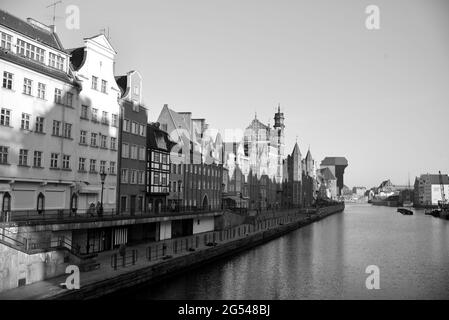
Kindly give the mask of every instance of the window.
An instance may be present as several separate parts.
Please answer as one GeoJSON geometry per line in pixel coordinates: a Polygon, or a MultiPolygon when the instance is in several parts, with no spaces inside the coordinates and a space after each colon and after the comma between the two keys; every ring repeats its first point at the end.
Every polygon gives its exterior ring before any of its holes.
{"type": "Polygon", "coordinates": [[[58,166],[59,154],[57,153],[51,153],[51,158],[50,167],[53,168],[58,168],[58,166]]]}
{"type": "Polygon", "coordinates": [[[11,110],[3,108],[0,111],[0,125],[5,126],[9,126],[10,124],[10,122],[11,110]]]}
{"type": "Polygon", "coordinates": [[[87,131],[81,130],[80,133],[80,144],[82,144],[86,145],[88,143],[86,142],[87,136],[87,131]]]}
{"type": "Polygon", "coordinates": [[[42,152],[40,151],[34,151],[34,153],[33,166],[37,168],[41,168],[42,166],[42,152]]]}
{"type": "Polygon", "coordinates": [[[13,79],[13,74],[5,71],[3,74],[3,88],[10,89],[12,89],[13,79]]]}
{"type": "Polygon", "coordinates": [[[125,132],[130,132],[130,121],[126,119],[124,119],[124,123],[123,130],[125,132]]]}
{"type": "Polygon", "coordinates": [[[159,172],[154,172],[153,175],[153,184],[155,185],[159,185],[160,183],[160,176],[159,172]]]}
{"type": "Polygon", "coordinates": [[[64,123],[64,137],[67,138],[71,138],[71,136],[72,124],[66,123],[64,123]]]}
{"type": "Polygon", "coordinates": [[[55,88],[55,93],[54,98],[55,103],[62,104],[62,90],[57,88],[55,88]]]}
{"type": "Polygon", "coordinates": [[[81,157],[79,159],[79,166],[78,170],[80,171],[84,171],[82,172],[86,171],[85,164],[86,166],[86,159],[81,157]]]}
{"type": "Polygon", "coordinates": [[[123,143],[122,146],[122,157],[125,158],[129,158],[129,145],[125,143],[123,143]]]}
{"type": "Polygon", "coordinates": [[[121,169],[121,182],[124,183],[128,183],[128,169],[121,169]]]}
{"type": "Polygon", "coordinates": [[[101,135],[100,138],[100,144],[101,148],[107,148],[107,136],[103,135],[101,135]]]}
{"type": "Polygon", "coordinates": [[[49,53],[49,66],[60,70],[64,70],[64,60],[66,60],[62,57],[52,53],[49,53]]]}
{"type": "Polygon", "coordinates": [[[98,78],[94,76],[92,76],[92,89],[97,90],[98,90],[98,78]]]}
{"type": "Polygon", "coordinates": [[[116,150],[116,146],[117,146],[116,142],[116,138],[112,137],[110,139],[110,147],[112,150],[116,150]]]}
{"type": "Polygon", "coordinates": [[[138,184],[142,185],[145,184],[144,181],[145,183],[144,178],[144,171],[139,171],[138,174],[138,184]]]}
{"type": "Polygon", "coordinates": [[[146,136],[145,129],[145,125],[140,125],[140,135],[142,136],[146,136]]]}
{"type": "Polygon", "coordinates": [[[137,134],[138,133],[136,127],[137,127],[137,123],[136,122],[132,122],[131,127],[131,131],[133,134],[137,134]]]}
{"type": "Polygon", "coordinates": [[[73,94],[69,92],[67,94],[67,98],[66,96],[67,100],[66,105],[70,107],[74,106],[73,105],[73,94]]]}
{"type": "Polygon", "coordinates": [[[118,115],[116,114],[112,114],[112,126],[117,127],[118,127],[118,115]]]}
{"type": "Polygon", "coordinates": [[[146,160],[145,153],[145,148],[143,147],[139,147],[139,160],[146,160]]]}
{"type": "Polygon", "coordinates": [[[92,146],[96,147],[97,145],[97,133],[91,133],[91,146],[92,146]]]}
{"type": "Polygon", "coordinates": [[[60,136],[60,130],[61,122],[56,120],[53,120],[53,127],[52,134],[55,136],[60,136]]]}
{"type": "Polygon", "coordinates": [[[102,161],[104,160],[100,161],[100,172],[106,172],[106,161],[102,161]]]}
{"type": "Polygon", "coordinates": [[[138,158],[137,147],[136,145],[132,145],[131,148],[131,159],[135,159],[137,160],[138,158]]]}
{"type": "Polygon", "coordinates": [[[1,42],[0,44],[2,48],[9,50],[11,50],[12,40],[12,36],[3,32],[1,34],[1,42]]]}
{"type": "Polygon", "coordinates": [[[62,166],[63,164],[63,169],[67,169],[66,170],[70,169],[70,156],[68,155],[63,155],[63,159],[62,166]]]}
{"type": "Polygon", "coordinates": [[[102,113],[102,117],[101,122],[104,124],[109,124],[108,117],[108,112],[103,111],[102,113]]]}
{"type": "Polygon", "coordinates": [[[92,108],[92,121],[97,122],[98,122],[98,109],[94,108],[92,108]]]}
{"type": "Polygon", "coordinates": [[[108,81],[102,80],[101,87],[101,92],[103,93],[107,93],[107,82],[108,81]]]}
{"type": "Polygon", "coordinates": [[[116,162],[112,161],[110,161],[109,174],[115,174],[116,172],[116,162]]]}
{"type": "Polygon", "coordinates": [[[131,177],[130,181],[131,179],[130,183],[132,184],[136,184],[137,182],[137,171],[135,170],[131,170],[131,177]]]}
{"type": "Polygon", "coordinates": [[[88,114],[89,108],[88,106],[82,105],[81,110],[81,118],[86,119],[88,119],[88,114]]]}
{"type": "Polygon", "coordinates": [[[44,61],[45,50],[41,48],[35,46],[20,39],[17,39],[17,54],[21,55],[33,60],[43,63],[44,61]]]}
{"type": "Polygon", "coordinates": [[[43,99],[45,99],[46,91],[46,85],[42,83],[38,83],[38,98],[43,99]]]}
{"type": "Polygon", "coordinates": [[[94,159],[90,159],[90,166],[89,170],[91,173],[95,173],[96,171],[96,160],[94,159]]]}
{"type": "Polygon", "coordinates": [[[21,125],[21,129],[25,130],[29,130],[30,126],[30,115],[25,113],[22,113],[21,125]]]}
{"type": "Polygon", "coordinates": [[[25,78],[24,77],[23,92],[23,93],[27,95],[31,95],[32,87],[32,80],[25,78]]]}
{"type": "Polygon", "coordinates": [[[39,133],[43,133],[44,132],[43,128],[44,130],[44,119],[45,118],[37,116],[39,117],[36,117],[35,130],[35,132],[39,133]]]}
{"type": "Polygon", "coordinates": [[[27,166],[28,164],[28,150],[24,149],[20,149],[19,152],[19,166],[27,166]]]}
{"type": "Polygon", "coordinates": [[[8,152],[9,148],[4,146],[0,146],[0,164],[8,164],[8,152]]]}

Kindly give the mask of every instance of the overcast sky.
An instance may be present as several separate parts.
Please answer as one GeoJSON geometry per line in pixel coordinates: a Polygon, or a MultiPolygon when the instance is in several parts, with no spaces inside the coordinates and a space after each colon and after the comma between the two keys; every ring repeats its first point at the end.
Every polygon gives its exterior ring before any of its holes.
{"type": "MultiPolygon", "coordinates": [[[[116,67],[117,75],[135,69],[142,73],[144,84],[144,101],[149,108],[150,120],[156,120],[164,102],[177,111],[191,111],[194,117],[206,118],[210,125],[218,129],[247,127],[257,110],[259,120],[273,124],[274,110],[280,102],[286,118],[286,150],[291,153],[297,136],[301,151],[304,156],[309,145],[315,160],[320,161],[326,156],[345,156],[349,162],[344,183],[349,186],[360,185],[371,187],[388,178],[395,184],[406,184],[409,172],[412,184],[414,176],[425,173],[449,172],[449,0],[366,1],[362,0],[328,1],[244,0],[73,1],[64,0],[57,8],[57,29],[65,48],[80,46],[83,38],[98,34],[102,28],[109,27],[112,44],[118,53],[116,67]],[[65,26],[65,8],[72,3],[80,7],[81,30],[68,30],[65,26]],[[365,8],[372,4],[380,7],[380,30],[367,30],[365,8]]],[[[53,0],[0,0],[1,8],[22,18],[31,17],[50,25],[52,9],[45,9],[53,0]]]]}

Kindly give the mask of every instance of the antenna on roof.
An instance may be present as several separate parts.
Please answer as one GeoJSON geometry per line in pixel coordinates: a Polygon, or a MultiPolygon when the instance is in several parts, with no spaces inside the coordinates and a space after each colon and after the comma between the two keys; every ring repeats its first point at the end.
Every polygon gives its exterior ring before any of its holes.
{"type": "Polygon", "coordinates": [[[106,30],[106,28],[100,29],[100,32],[104,35],[105,35],[109,42],[111,40],[110,35],[110,29],[108,26],[106,30]],[[106,33],[107,30],[107,35],[106,33]]]}
{"type": "Polygon", "coordinates": [[[60,4],[61,3],[63,2],[61,1],[54,1],[54,2],[46,7],[47,8],[53,7],[53,18],[52,16],[53,25],[55,25],[56,15],[56,5],[60,4]]]}

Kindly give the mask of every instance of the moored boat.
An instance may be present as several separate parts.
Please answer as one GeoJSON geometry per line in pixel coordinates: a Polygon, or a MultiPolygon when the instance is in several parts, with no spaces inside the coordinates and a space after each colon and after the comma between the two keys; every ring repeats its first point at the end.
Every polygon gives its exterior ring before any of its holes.
{"type": "Polygon", "coordinates": [[[410,210],[405,208],[398,208],[397,211],[404,215],[413,215],[413,211],[410,210]]]}

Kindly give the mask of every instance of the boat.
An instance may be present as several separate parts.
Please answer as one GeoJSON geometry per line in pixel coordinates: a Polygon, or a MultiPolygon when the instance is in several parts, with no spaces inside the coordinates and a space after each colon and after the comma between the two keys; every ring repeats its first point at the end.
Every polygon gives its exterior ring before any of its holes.
{"type": "Polygon", "coordinates": [[[404,215],[413,215],[413,211],[410,210],[405,208],[398,208],[397,211],[404,215]]]}

